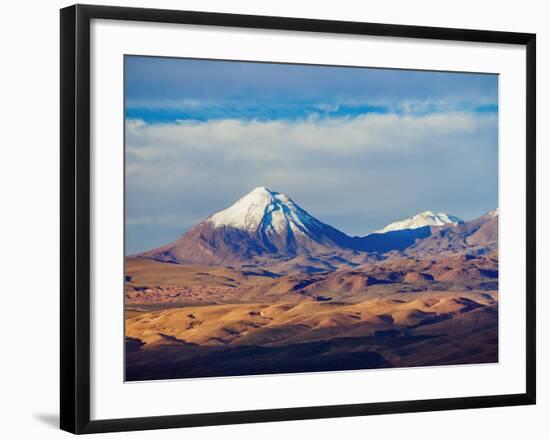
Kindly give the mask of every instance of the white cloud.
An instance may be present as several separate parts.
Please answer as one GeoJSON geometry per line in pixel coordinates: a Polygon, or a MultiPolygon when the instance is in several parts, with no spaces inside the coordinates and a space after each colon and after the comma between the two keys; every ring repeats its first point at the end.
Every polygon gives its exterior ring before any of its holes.
{"type": "Polygon", "coordinates": [[[217,210],[222,209],[252,188],[262,185],[287,193],[315,216],[349,233],[363,234],[372,229],[385,225],[385,218],[405,217],[423,210],[439,210],[467,218],[475,212],[496,207],[497,173],[497,114],[439,113],[422,116],[386,114],[370,114],[353,117],[322,118],[315,116],[295,121],[273,120],[269,121],[229,119],[203,121],[180,121],[172,123],[146,123],[140,120],[128,120],[126,124],[126,151],[127,205],[130,223],[177,224],[181,218],[182,229],[189,226],[217,210]]]}
{"type": "Polygon", "coordinates": [[[468,136],[475,132],[496,126],[496,114],[479,115],[464,113],[450,113],[419,116],[401,116],[393,114],[372,114],[355,117],[324,118],[316,117],[294,121],[275,120],[269,121],[230,119],[214,120],[205,122],[193,121],[148,124],[138,120],[128,120],[127,125],[127,146],[130,153],[143,160],[155,158],[171,158],[174,154],[194,152],[216,152],[234,157],[264,161],[286,157],[297,149],[328,154],[353,154],[380,151],[399,151],[437,146],[443,148],[451,146],[445,139],[468,136]]]}

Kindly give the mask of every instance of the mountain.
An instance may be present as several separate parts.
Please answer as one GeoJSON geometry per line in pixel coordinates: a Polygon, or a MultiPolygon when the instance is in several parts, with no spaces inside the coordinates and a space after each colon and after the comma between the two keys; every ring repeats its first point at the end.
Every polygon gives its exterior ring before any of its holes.
{"type": "Polygon", "coordinates": [[[431,236],[417,242],[406,250],[407,254],[424,254],[437,255],[464,252],[471,254],[488,254],[494,251],[498,251],[498,224],[499,210],[495,209],[476,219],[465,223],[454,226],[445,226],[433,229],[431,236]]]}
{"type": "Polygon", "coordinates": [[[165,262],[250,267],[257,265],[269,266],[280,272],[298,271],[311,273],[337,270],[342,267],[354,267],[365,263],[370,259],[384,258],[385,253],[395,251],[410,255],[427,255],[447,254],[459,252],[471,254],[487,254],[497,249],[498,233],[498,210],[492,211],[480,218],[466,223],[454,216],[426,211],[405,220],[392,223],[380,231],[360,237],[352,237],[316,219],[285,194],[258,187],[241,198],[229,207],[210,216],[197,224],[173,243],[148,251],[137,256],[165,262]]]}
{"type": "Polygon", "coordinates": [[[166,246],[146,252],[142,256],[164,261],[183,263],[214,264],[230,264],[250,261],[256,258],[266,257],[278,259],[291,258],[299,255],[324,253],[351,249],[354,245],[354,239],[332,227],[316,219],[299,206],[285,194],[272,191],[264,187],[258,187],[237,201],[230,207],[212,215],[196,225],[175,242],[166,246]]]}
{"type": "Polygon", "coordinates": [[[435,213],[431,211],[425,211],[403,220],[394,222],[379,230],[356,239],[356,248],[368,252],[384,253],[395,250],[402,251],[415,244],[417,240],[421,240],[432,235],[432,228],[448,225],[455,226],[459,224],[464,224],[463,220],[457,217],[443,213],[435,213]]]}
{"type": "Polygon", "coordinates": [[[431,211],[425,211],[411,217],[400,221],[393,222],[380,230],[371,233],[376,234],[380,234],[402,230],[416,229],[429,226],[443,226],[449,224],[456,225],[464,223],[464,221],[457,217],[443,213],[435,213],[431,211]]]}

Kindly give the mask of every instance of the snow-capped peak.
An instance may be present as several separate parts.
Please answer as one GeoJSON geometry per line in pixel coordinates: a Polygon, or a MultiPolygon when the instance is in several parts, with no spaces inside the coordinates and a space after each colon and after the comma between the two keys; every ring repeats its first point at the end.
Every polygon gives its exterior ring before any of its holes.
{"type": "Polygon", "coordinates": [[[253,232],[261,228],[268,233],[278,233],[289,229],[295,232],[305,232],[308,224],[317,221],[297,205],[285,194],[272,191],[264,187],[257,187],[241,198],[230,207],[211,216],[206,220],[213,223],[215,227],[222,227],[226,226],[246,231],[253,232]]]}
{"type": "Polygon", "coordinates": [[[495,208],[487,213],[486,215],[490,217],[495,217],[499,216],[499,208],[495,208]]]}
{"type": "Polygon", "coordinates": [[[399,221],[394,222],[379,230],[371,233],[385,233],[393,231],[412,229],[428,226],[442,226],[448,224],[458,225],[464,222],[463,220],[457,217],[443,213],[436,213],[432,211],[424,211],[412,217],[399,221]]]}

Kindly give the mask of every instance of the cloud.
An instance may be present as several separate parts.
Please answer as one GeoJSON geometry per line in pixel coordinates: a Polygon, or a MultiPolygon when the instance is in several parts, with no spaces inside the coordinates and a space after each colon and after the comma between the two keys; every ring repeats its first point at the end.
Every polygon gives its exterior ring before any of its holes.
{"type": "Polygon", "coordinates": [[[498,76],[490,74],[468,74],[457,72],[423,71],[356,67],[318,66],[290,64],[267,63],[127,56],[125,60],[125,82],[128,101],[225,101],[249,101],[273,102],[290,99],[302,102],[333,104],[347,100],[369,101],[382,99],[396,102],[406,100],[444,100],[487,99],[494,103],[498,101],[498,76]]]}
{"type": "Polygon", "coordinates": [[[414,115],[443,112],[471,112],[479,108],[491,109],[494,113],[498,104],[498,76],[493,74],[473,74],[450,72],[403,70],[357,67],[321,66],[286,64],[127,56],[125,60],[125,100],[127,117],[157,122],[181,119],[196,120],[226,119],[271,120],[279,119],[298,120],[313,114],[326,117],[355,116],[366,113],[390,113],[414,115]]]}
{"type": "Polygon", "coordinates": [[[299,120],[257,120],[219,119],[207,121],[179,121],[171,123],[148,123],[141,120],[126,120],[126,175],[128,224],[181,226],[182,231],[214,212],[226,207],[252,188],[262,185],[286,193],[314,216],[351,234],[362,234],[384,225],[390,221],[428,209],[445,211],[467,219],[497,205],[497,116],[492,113],[468,113],[455,112],[419,116],[388,114],[370,114],[353,117],[311,117],[299,120]]]}
{"type": "Polygon", "coordinates": [[[226,157],[261,161],[286,160],[291,154],[309,152],[336,156],[373,153],[434,148],[443,149],[451,146],[454,139],[495,127],[497,119],[495,115],[478,115],[463,113],[451,113],[420,116],[380,115],[374,114],[355,117],[327,118],[312,117],[297,121],[276,120],[272,121],[229,119],[205,121],[178,121],[174,123],[147,123],[140,120],[128,120],[126,127],[127,144],[129,155],[143,160],[169,158],[179,154],[221,154],[226,157]]]}

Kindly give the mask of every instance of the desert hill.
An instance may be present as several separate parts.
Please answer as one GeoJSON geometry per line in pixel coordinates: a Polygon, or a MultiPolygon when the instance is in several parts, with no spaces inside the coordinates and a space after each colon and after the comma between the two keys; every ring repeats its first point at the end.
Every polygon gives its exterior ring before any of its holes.
{"type": "Polygon", "coordinates": [[[415,292],[431,290],[455,290],[460,289],[481,291],[495,289],[498,282],[498,259],[493,255],[472,256],[459,255],[426,259],[403,256],[395,256],[384,260],[364,263],[356,266],[318,272],[270,271],[261,268],[219,267],[166,263],[140,258],[128,258],[126,262],[126,303],[135,305],[160,303],[167,304],[196,304],[296,301],[359,301],[365,298],[399,292],[415,292]]]}
{"type": "Polygon", "coordinates": [[[161,311],[128,311],[126,320],[128,365],[125,379],[133,380],[284,373],[455,364],[495,362],[498,358],[497,304],[495,292],[479,294],[464,291],[457,295],[443,292],[420,293],[413,301],[405,294],[369,300],[356,304],[338,304],[312,302],[300,303],[225,305],[169,309],[161,311]]]}

